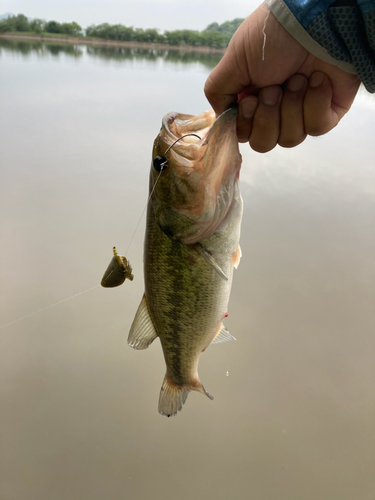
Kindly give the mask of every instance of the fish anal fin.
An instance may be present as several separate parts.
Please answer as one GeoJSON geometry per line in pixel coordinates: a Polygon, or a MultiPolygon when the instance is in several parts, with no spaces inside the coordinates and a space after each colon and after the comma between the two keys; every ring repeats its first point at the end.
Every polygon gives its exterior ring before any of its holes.
{"type": "Polygon", "coordinates": [[[145,295],[144,294],[139,306],[132,324],[130,330],[128,338],[128,345],[133,348],[139,350],[146,349],[158,336],[151,318],[148,307],[147,302],[145,295]]]}
{"type": "Polygon", "coordinates": [[[158,410],[160,414],[168,417],[175,416],[182,408],[190,391],[194,390],[205,395],[212,400],[213,398],[204,388],[202,384],[198,381],[195,385],[180,385],[176,384],[169,379],[167,375],[165,375],[162,387],[160,392],[158,410]]]}
{"type": "Polygon", "coordinates": [[[228,330],[227,331],[225,327],[222,323],[221,326],[221,327],[216,336],[212,342],[212,344],[225,343],[223,342],[234,341],[237,339],[231,335],[228,330]]]}
{"type": "Polygon", "coordinates": [[[199,382],[197,386],[192,389],[195,390],[200,393],[207,396],[210,400],[213,400],[214,398],[211,394],[207,392],[203,385],[199,382]]]}
{"type": "Polygon", "coordinates": [[[237,249],[234,255],[233,262],[234,268],[237,269],[240,262],[241,256],[242,258],[242,253],[240,245],[238,245],[237,249]]]}
{"type": "Polygon", "coordinates": [[[228,278],[224,272],[220,267],[212,255],[203,248],[202,245],[198,244],[198,248],[200,253],[209,265],[211,265],[220,276],[228,282],[228,278]]]}

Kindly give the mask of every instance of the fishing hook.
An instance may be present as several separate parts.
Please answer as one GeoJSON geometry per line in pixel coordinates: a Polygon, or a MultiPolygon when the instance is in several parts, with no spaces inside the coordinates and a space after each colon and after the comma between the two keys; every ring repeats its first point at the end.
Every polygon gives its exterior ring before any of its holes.
{"type": "Polygon", "coordinates": [[[196,134],[192,133],[188,133],[188,134],[183,135],[174,141],[170,147],[166,150],[164,154],[167,154],[172,147],[179,141],[184,138],[188,136],[194,136],[201,140],[201,137],[196,134]]]}
{"type": "MultiPolygon", "coordinates": [[[[158,173],[161,173],[167,167],[168,163],[167,157],[159,155],[155,157],[153,161],[153,165],[155,169],[158,173]]],[[[201,137],[196,134],[192,133],[188,133],[183,135],[175,140],[168,148],[165,152],[164,155],[166,155],[173,146],[179,141],[184,138],[188,136],[194,136],[201,140],[201,137]]]]}

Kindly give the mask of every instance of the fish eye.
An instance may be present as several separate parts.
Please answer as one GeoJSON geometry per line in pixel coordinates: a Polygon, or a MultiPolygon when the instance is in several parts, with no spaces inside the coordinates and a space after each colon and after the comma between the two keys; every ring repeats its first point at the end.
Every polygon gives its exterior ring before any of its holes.
{"type": "Polygon", "coordinates": [[[153,160],[153,166],[155,170],[159,173],[166,170],[168,166],[168,162],[166,158],[162,156],[156,156],[153,160]]]}

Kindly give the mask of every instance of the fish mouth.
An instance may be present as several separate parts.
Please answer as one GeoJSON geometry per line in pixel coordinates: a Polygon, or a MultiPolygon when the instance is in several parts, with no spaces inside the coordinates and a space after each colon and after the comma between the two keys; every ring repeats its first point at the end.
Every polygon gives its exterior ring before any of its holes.
{"type": "MultiPolygon", "coordinates": [[[[161,203],[158,211],[159,225],[168,236],[187,244],[194,244],[215,231],[225,219],[230,210],[235,191],[235,185],[238,179],[241,162],[236,131],[238,108],[236,105],[229,108],[216,118],[214,111],[208,111],[196,116],[174,113],[170,113],[164,117],[161,131],[154,144],[154,156],[161,155],[166,158],[168,165],[165,176],[159,179],[156,191],[161,203]]],[[[151,169],[152,187],[156,182],[154,169],[151,169]]]]}
{"type": "Polygon", "coordinates": [[[206,137],[215,121],[215,112],[211,110],[198,115],[181,114],[173,112],[169,113],[163,118],[161,131],[164,153],[168,151],[169,158],[176,167],[181,167],[194,168],[194,162],[197,160],[199,147],[201,145],[202,139],[206,137]]]}
{"type": "MultiPolygon", "coordinates": [[[[238,144],[236,133],[236,122],[238,111],[238,105],[234,104],[217,117],[212,109],[199,115],[182,114],[173,112],[169,113],[163,118],[161,132],[164,145],[164,154],[167,150],[172,161],[179,167],[197,168],[199,166],[193,164],[200,160],[208,147],[209,149],[213,147],[217,150],[222,149],[223,143],[228,143],[230,138],[232,143],[238,144]]],[[[203,170],[207,171],[207,164],[203,170]]],[[[203,165],[200,165],[200,171],[203,165]]]]}
{"type": "MultiPolygon", "coordinates": [[[[177,139],[186,134],[194,133],[202,137],[209,131],[215,120],[215,114],[213,110],[208,110],[199,115],[193,115],[170,112],[163,119],[162,124],[162,128],[166,135],[165,139],[172,143],[177,139]]],[[[187,137],[182,139],[186,143],[197,143],[200,139],[187,137]]]]}

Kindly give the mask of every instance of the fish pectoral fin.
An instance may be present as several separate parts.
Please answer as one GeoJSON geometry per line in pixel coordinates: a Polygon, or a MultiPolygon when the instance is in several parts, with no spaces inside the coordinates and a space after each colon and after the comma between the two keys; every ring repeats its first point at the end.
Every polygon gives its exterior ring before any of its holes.
{"type": "Polygon", "coordinates": [[[216,336],[212,342],[212,344],[225,343],[223,342],[234,341],[237,339],[231,335],[228,330],[226,330],[225,326],[222,324],[221,328],[216,336]]]}
{"type": "Polygon", "coordinates": [[[228,282],[228,278],[212,256],[212,255],[207,252],[202,246],[201,244],[198,244],[198,248],[200,253],[209,265],[211,265],[220,276],[228,282]]]}
{"type": "Polygon", "coordinates": [[[151,318],[148,307],[146,298],[144,294],[135,316],[135,317],[131,326],[128,338],[128,345],[133,348],[139,350],[146,349],[158,336],[151,318]]]}

